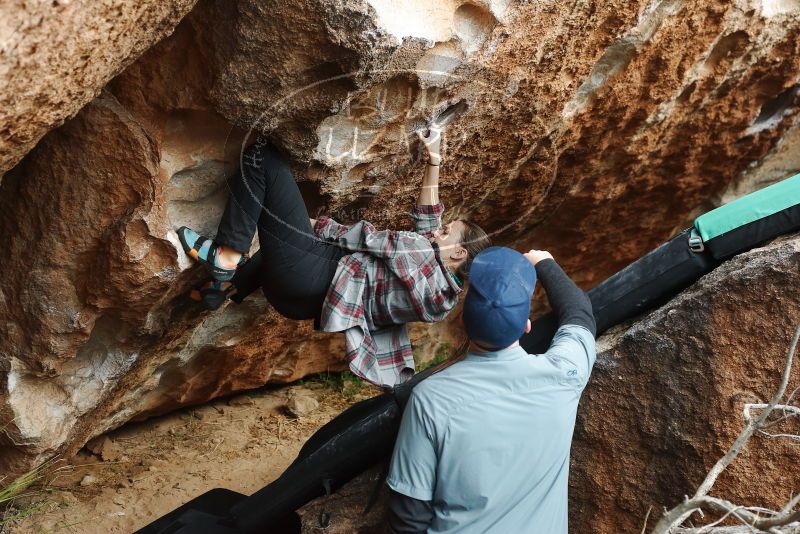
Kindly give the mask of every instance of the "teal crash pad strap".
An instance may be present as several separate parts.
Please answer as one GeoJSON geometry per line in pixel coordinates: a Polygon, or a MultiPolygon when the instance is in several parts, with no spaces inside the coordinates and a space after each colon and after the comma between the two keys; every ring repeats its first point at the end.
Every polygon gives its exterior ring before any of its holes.
{"type": "Polygon", "coordinates": [[[708,241],[742,226],[767,217],[796,205],[800,204],[800,174],[733,201],[700,216],[695,220],[694,225],[704,242],[708,241]]]}

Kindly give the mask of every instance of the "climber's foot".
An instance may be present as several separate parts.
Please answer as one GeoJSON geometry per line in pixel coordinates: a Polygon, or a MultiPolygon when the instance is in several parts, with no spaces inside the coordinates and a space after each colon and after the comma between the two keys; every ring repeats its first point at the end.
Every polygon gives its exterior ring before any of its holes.
{"type": "Polygon", "coordinates": [[[228,281],[232,279],[238,266],[245,262],[245,256],[240,253],[218,245],[212,240],[198,234],[186,226],[177,229],[177,233],[186,254],[193,258],[206,268],[214,279],[220,281],[228,281]]]}
{"type": "Polygon", "coordinates": [[[199,288],[192,290],[189,297],[194,301],[199,303],[205,308],[209,310],[215,310],[224,304],[226,300],[236,294],[236,287],[230,282],[225,282],[213,280],[208,282],[199,288]]]}

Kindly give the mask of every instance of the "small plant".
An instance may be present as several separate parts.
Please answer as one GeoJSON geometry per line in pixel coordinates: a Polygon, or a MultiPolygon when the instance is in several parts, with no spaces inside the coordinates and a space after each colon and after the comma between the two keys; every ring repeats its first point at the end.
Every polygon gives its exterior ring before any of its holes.
{"type": "Polygon", "coordinates": [[[344,396],[349,399],[361,393],[364,389],[366,385],[364,382],[347,370],[346,372],[341,373],[343,386],[341,391],[344,396]]]}
{"type": "Polygon", "coordinates": [[[417,368],[418,372],[422,371],[430,367],[438,365],[452,356],[453,350],[449,343],[442,343],[437,349],[432,359],[427,361],[417,361],[417,368]]]}
{"type": "MultiPolygon", "coordinates": [[[[34,494],[31,492],[26,492],[34,483],[42,479],[45,475],[47,468],[51,466],[53,462],[45,462],[22,475],[5,486],[0,486],[0,506],[3,506],[17,498],[34,494]]],[[[0,484],[4,483],[5,477],[0,480],[0,484]]]]}
{"type": "Polygon", "coordinates": [[[297,384],[319,384],[322,388],[340,393],[349,400],[361,393],[368,385],[349,371],[335,372],[327,371],[299,380],[297,384]]]}
{"type": "Polygon", "coordinates": [[[13,522],[23,519],[35,513],[51,503],[46,500],[35,502],[31,498],[42,496],[46,490],[33,490],[29,489],[36,483],[42,481],[56,462],[56,460],[51,460],[41,464],[20,476],[6,485],[3,485],[6,477],[0,478],[0,532],[4,531],[6,526],[13,522]],[[27,503],[23,505],[19,505],[20,498],[27,503]]]}

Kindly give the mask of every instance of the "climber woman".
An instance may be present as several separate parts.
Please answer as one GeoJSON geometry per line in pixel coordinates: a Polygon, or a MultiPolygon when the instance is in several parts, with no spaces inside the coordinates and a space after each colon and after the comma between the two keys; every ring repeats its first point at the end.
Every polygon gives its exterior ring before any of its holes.
{"type": "Polygon", "coordinates": [[[344,226],[327,217],[310,219],[296,183],[285,161],[266,142],[258,142],[244,151],[241,170],[229,179],[230,196],[215,239],[204,238],[185,226],[177,231],[185,252],[204,266],[215,280],[194,295],[212,309],[220,306],[228,295],[237,302],[260,286],[271,305],[282,315],[295,320],[314,320],[317,330],[345,333],[347,358],[351,372],[376,385],[393,385],[405,381],[415,372],[412,351],[405,324],[413,321],[434,322],[443,320],[457,303],[473,257],[491,244],[488,235],[476,224],[459,219],[443,226],[440,221],[444,209],[438,198],[441,128],[435,124],[418,136],[426,148],[428,160],[420,193],[411,214],[415,221],[415,231],[379,230],[366,221],[344,226]],[[248,261],[245,255],[257,230],[261,249],[248,261]]]}

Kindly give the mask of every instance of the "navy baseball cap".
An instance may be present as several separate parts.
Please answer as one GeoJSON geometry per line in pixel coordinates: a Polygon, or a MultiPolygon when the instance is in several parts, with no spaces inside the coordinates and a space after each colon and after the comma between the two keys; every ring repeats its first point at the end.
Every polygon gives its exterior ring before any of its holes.
{"type": "Polygon", "coordinates": [[[468,337],[483,347],[501,349],[509,346],[518,340],[524,332],[530,314],[531,300],[536,284],[536,271],[530,261],[517,251],[504,247],[489,247],[480,252],[474,259],[469,271],[469,287],[465,300],[463,312],[463,321],[468,337]]]}

